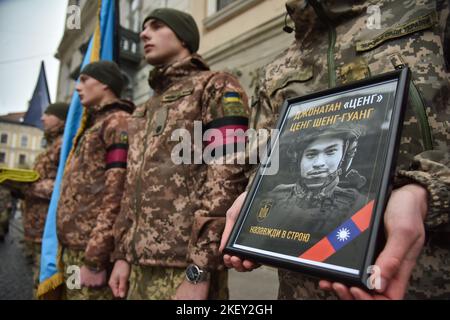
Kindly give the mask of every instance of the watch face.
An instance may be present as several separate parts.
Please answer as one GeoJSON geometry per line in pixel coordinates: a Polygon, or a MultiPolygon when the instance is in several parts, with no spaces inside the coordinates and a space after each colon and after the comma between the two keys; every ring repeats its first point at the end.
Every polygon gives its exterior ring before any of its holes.
{"type": "Polygon", "coordinates": [[[191,281],[194,282],[199,280],[200,274],[198,267],[194,265],[190,265],[186,270],[186,276],[190,282],[191,281]]]}

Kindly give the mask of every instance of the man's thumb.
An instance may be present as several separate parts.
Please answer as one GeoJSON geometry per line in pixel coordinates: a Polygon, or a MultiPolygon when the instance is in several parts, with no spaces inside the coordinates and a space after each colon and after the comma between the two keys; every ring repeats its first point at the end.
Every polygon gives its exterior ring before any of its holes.
{"type": "Polygon", "coordinates": [[[118,286],[119,295],[121,298],[125,298],[127,291],[127,280],[125,279],[120,279],[118,286]]]}

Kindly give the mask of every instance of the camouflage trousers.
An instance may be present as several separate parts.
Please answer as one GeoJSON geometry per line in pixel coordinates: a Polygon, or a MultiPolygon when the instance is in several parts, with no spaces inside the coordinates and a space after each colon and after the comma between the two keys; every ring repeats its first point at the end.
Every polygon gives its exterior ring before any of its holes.
{"type": "Polygon", "coordinates": [[[448,240],[448,245],[444,246],[429,245],[425,246],[421,255],[418,260],[410,280],[408,290],[405,299],[441,299],[450,300],[450,237],[448,240]]]}
{"type": "Polygon", "coordinates": [[[338,297],[332,293],[321,290],[318,286],[318,280],[314,278],[306,276],[296,272],[280,269],[278,270],[279,284],[278,299],[283,300],[334,300],[338,297]]]}
{"type": "MultiPolygon", "coordinates": [[[[405,295],[405,299],[415,300],[416,299],[450,299],[450,247],[426,245],[418,259],[416,266],[414,269],[409,282],[409,286],[405,295]]],[[[279,288],[278,299],[289,300],[300,299],[298,300],[315,299],[327,300],[332,299],[337,299],[337,296],[332,293],[321,290],[318,285],[319,280],[293,272],[279,269],[279,280],[280,284],[279,288]]]]}
{"type": "Polygon", "coordinates": [[[41,250],[41,244],[39,243],[33,242],[29,240],[25,240],[25,244],[26,250],[30,256],[32,275],[33,273],[33,297],[36,297],[37,289],[39,285],[40,266],[41,250]]]}
{"type": "Polygon", "coordinates": [[[4,238],[8,232],[9,228],[9,210],[7,209],[0,212],[0,241],[3,241],[4,238]]]}
{"type": "MultiPolygon", "coordinates": [[[[127,298],[129,300],[170,300],[175,296],[177,288],[185,279],[185,269],[183,268],[160,267],[150,266],[141,266],[133,265],[131,270],[130,281],[130,285],[127,298]]],[[[227,270],[211,274],[211,282],[209,295],[208,299],[213,300],[224,300],[228,299],[228,274],[227,270]]]]}
{"type": "MultiPolygon", "coordinates": [[[[64,280],[66,284],[65,289],[65,300],[111,300],[114,298],[110,289],[107,284],[101,288],[92,288],[82,287],[79,289],[71,289],[66,285],[70,282],[74,282],[68,278],[74,275],[73,271],[67,269],[71,266],[76,266],[81,269],[83,262],[84,252],[63,248],[62,260],[64,265],[64,280]]],[[[107,276],[107,282],[109,277],[109,273],[107,276]]]]}

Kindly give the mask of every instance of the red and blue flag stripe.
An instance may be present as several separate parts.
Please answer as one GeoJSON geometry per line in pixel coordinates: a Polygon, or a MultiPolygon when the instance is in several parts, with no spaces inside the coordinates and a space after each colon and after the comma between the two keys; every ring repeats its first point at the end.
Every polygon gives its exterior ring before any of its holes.
{"type": "Polygon", "coordinates": [[[366,230],[367,230],[370,224],[372,215],[373,213],[374,201],[371,201],[349,219],[339,226],[300,256],[301,259],[310,260],[320,262],[324,261],[355,239],[366,230]]]}

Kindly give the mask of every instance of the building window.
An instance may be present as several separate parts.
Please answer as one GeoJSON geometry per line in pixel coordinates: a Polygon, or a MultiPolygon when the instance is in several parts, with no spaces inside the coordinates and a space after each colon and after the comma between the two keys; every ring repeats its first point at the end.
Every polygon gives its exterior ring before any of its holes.
{"type": "Polygon", "coordinates": [[[22,136],[21,139],[21,147],[26,148],[28,145],[28,137],[26,136],[22,136]]]}
{"type": "Polygon", "coordinates": [[[19,165],[25,165],[26,163],[26,155],[22,154],[20,154],[19,157],[19,165]]]}
{"type": "Polygon", "coordinates": [[[8,140],[8,135],[6,133],[2,133],[1,136],[1,142],[2,144],[6,144],[8,140]]]}
{"type": "MultiPolygon", "coordinates": [[[[140,32],[141,30],[141,23],[140,19],[141,7],[141,0],[128,0],[128,5],[127,24],[127,28],[135,32],[140,32]]],[[[133,48],[130,49],[133,50],[133,48]]]]}
{"type": "Polygon", "coordinates": [[[217,11],[220,11],[221,10],[230,4],[236,1],[237,0],[217,0],[217,11]]]}
{"type": "Polygon", "coordinates": [[[4,152],[0,152],[0,163],[5,163],[6,159],[6,154],[4,152]]]}
{"type": "Polygon", "coordinates": [[[210,29],[214,28],[227,21],[235,17],[248,10],[252,7],[258,4],[263,2],[265,0],[208,0],[208,16],[204,19],[203,23],[206,29],[210,29]]]}
{"type": "Polygon", "coordinates": [[[44,136],[41,140],[41,148],[45,149],[47,145],[47,141],[44,136]]]}

